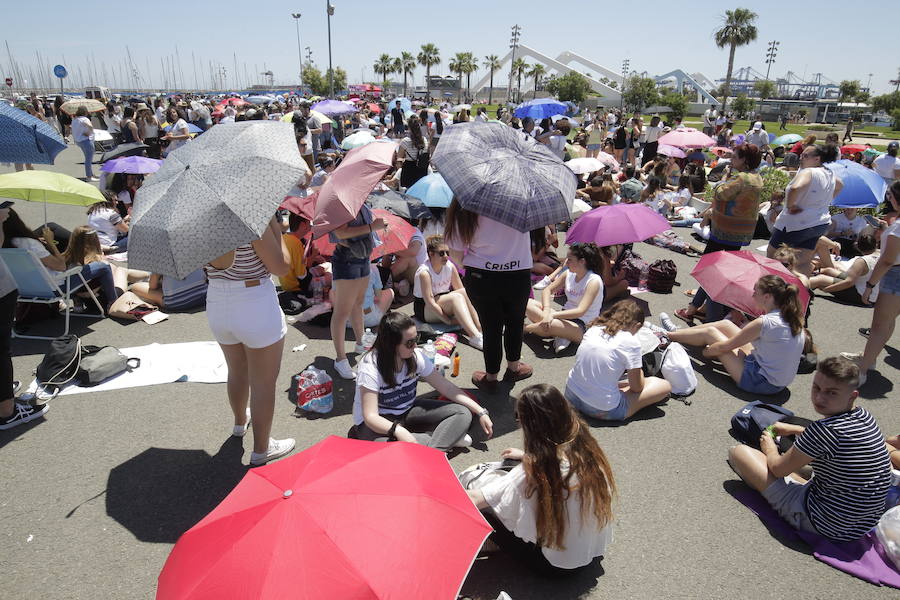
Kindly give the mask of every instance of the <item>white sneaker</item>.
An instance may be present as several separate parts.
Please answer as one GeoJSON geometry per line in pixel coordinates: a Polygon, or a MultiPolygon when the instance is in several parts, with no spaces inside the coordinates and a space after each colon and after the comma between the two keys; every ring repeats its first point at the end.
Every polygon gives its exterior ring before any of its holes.
{"type": "Polygon", "coordinates": [[[95,177],[90,177],[88,180],[88,181],[93,182],[99,182],[99,178],[95,177]]]}
{"type": "Polygon", "coordinates": [[[232,435],[236,437],[244,437],[244,436],[250,427],[251,423],[251,413],[249,405],[246,410],[246,414],[247,420],[244,425],[234,425],[232,435]]]}
{"type": "Polygon", "coordinates": [[[317,316],[324,314],[332,310],[332,306],[331,303],[326,301],[312,306],[297,315],[297,320],[301,322],[308,322],[317,316]]]}
{"type": "Polygon", "coordinates": [[[666,332],[672,332],[677,330],[678,328],[667,313],[661,311],[659,318],[661,324],[663,328],[666,332]]]}
{"type": "Polygon", "coordinates": [[[468,340],[468,344],[472,347],[478,350],[483,350],[484,339],[483,338],[483,334],[478,334],[477,336],[469,337],[468,340]]]}
{"type": "Polygon", "coordinates": [[[570,346],[571,340],[559,337],[555,337],[553,341],[553,348],[556,353],[560,353],[570,346]]]}
{"type": "Polygon", "coordinates": [[[542,279],[533,285],[533,289],[538,290],[542,290],[547,287],[552,283],[549,276],[544,276],[542,279]]]}
{"type": "Polygon", "coordinates": [[[859,364],[864,354],[860,352],[853,353],[849,352],[841,352],[840,355],[841,357],[859,364]]]}
{"type": "Polygon", "coordinates": [[[345,379],[356,379],[356,373],[352,369],[347,359],[339,361],[335,361],[334,366],[339,376],[345,379]]]}
{"type": "Polygon", "coordinates": [[[250,466],[256,466],[263,465],[270,461],[281,457],[291,452],[295,446],[295,440],[291,438],[281,440],[277,440],[270,438],[267,452],[261,453],[251,452],[250,459],[250,466]]]}
{"type": "Polygon", "coordinates": [[[653,323],[649,321],[645,321],[644,325],[654,333],[662,334],[666,334],[667,330],[660,326],[653,323]]]}
{"type": "Polygon", "coordinates": [[[453,444],[454,447],[459,448],[465,448],[469,447],[473,444],[473,440],[469,434],[464,434],[458,441],[453,444]]]}
{"type": "Polygon", "coordinates": [[[862,387],[866,384],[867,380],[867,372],[861,372],[859,376],[859,378],[857,388],[861,388],[862,387]]]}

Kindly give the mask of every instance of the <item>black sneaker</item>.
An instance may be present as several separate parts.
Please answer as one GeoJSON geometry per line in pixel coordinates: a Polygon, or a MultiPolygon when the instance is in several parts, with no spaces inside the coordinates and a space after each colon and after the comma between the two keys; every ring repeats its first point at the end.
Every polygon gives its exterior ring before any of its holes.
{"type": "Polygon", "coordinates": [[[859,328],[858,331],[861,336],[868,338],[870,334],[870,328],[859,328]]]}
{"type": "Polygon", "coordinates": [[[0,417],[0,430],[10,429],[28,422],[40,417],[49,410],[49,405],[45,404],[36,406],[32,406],[24,403],[15,402],[13,414],[8,417],[0,417]]]}

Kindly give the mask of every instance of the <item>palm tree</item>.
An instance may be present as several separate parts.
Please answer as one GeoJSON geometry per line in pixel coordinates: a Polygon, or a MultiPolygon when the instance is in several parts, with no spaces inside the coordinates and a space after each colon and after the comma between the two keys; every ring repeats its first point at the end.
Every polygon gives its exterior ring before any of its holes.
{"type": "Polygon", "coordinates": [[[758,32],[755,23],[758,15],[749,9],[741,8],[733,10],[727,10],[722,19],[722,26],[714,32],[715,43],[720,48],[729,48],[729,58],[723,92],[723,101],[721,111],[725,111],[730,90],[730,86],[733,70],[735,51],[738,46],[746,45],[755,40],[758,32]]]}
{"type": "Polygon", "coordinates": [[[432,43],[421,45],[421,50],[417,56],[418,64],[426,67],[426,86],[427,94],[430,100],[430,71],[431,67],[440,64],[441,61],[438,48],[432,43]]]}
{"type": "Polygon", "coordinates": [[[483,63],[483,67],[489,70],[490,74],[490,78],[489,99],[488,104],[492,104],[492,98],[493,78],[495,71],[497,71],[501,68],[501,64],[498,55],[487,55],[483,63]]]}
{"type": "Polygon", "coordinates": [[[541,78],[546,72],[546,68],[541,64],[537,63],[532,65],[527,75],[534,79],[534,97],[536,97],[537,90],[539,82],[541,78]]]}
{"type": "Polygon", "coordinates": [[[458,78],[458,103],[461,103],[462,75],[465,72],[467,61],[466,53],[456,53],[450,61],[448,66],[451,72],[457,74],[458,78]]]}
{"type": "Polygon", "coordinates": [[[528,69],[528,65],[523,58],[516,58],[511,67],[512,76],[516,78],[517,80],[518,101],[521,101],[521,80],[523,76],[528,69]]]}
{"type": "Polygon", "coordinates": [[[383,78],[383,82],[385,89],[387,86],[387,75],[393,71],[393,59],[387,54],[381,54],[377,60],[373,65],[373,69],[376,74],[381,74],[383,78]]]}
{"type": "Polygon", "coordinates": [[[401,61],[400,57],[391,57],[391,73],[395,73],[399,74],[402,72],[401,61]]]}
{"type": "Polygon", "coordinates": [[[463,71],[466,76],[466,81],[467,101],[471,101],[471,94],[470,90],[471,78],[472,73],[476,72],[478,68],[478,64],[473,53],[467,52],[463,53],[465,58],[463,66],[464,67],[463,71]]]}
{"type": "Polygon", "coordinates": [[[407,96],[407,77],[412,75],[416,67],[416,58],[413,54],[403,51],[399,59],[400,63],[400,70],[402,71],[404,84],[404,96],[407,96]]]}

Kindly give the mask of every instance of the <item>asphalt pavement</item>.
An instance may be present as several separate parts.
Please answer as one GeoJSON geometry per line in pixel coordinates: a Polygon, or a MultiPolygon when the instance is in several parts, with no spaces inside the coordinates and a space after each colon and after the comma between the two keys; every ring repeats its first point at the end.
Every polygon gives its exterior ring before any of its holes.
{"type": "MultiPolygon", "coordinates": [[[[177,538],[218,504],[246,472],[252,438],[230,438],[231,422],[224,384],[171,384],[62,397],[52,401],[46,417],[0,435],[2,540],[3,544],[1,597],[48,600],[153,598],[159,572],[177,538]]],[[[898,598],[899,591],[879,588],[817,562],[806,546],[782,540],[731,495],[743,487],[724,460],[734,442],[728,433],[730,417],[753,396],[740,392],[723,371],[695,360],[700,384],[689,406],[677,401],[644,411],[625,424],[594,425],[591,429],[611,461],[619,492],[615,510],[615,538],[604,561],[569,579],[547,581],[500,555],[476,560],[461,592],[479,600],[493,599],[504,589],[514,600],[579,598],[602,599],[639,598],[898,598]]],[[[558,358],[536,339],[527,339],[523,359],[535,368],[534,376],[505,393],[480,399],[492,412],[496,430],[494,439],[451,457],[457,472],[476,462],[496,459],[503,448],[521,445],[521,435],[512,416],[512,395],[531,383],[546,382],[562,388],[574,360],[574,347],[558,358]]],[[[204,313],[174,314],[157,325],[73,318],[73,330],[88,344],[128,347],[146,344],[212,340],[204,313]]],[[[278,392],[273,430],[274,437],[295,437],[299,451],[331,435],[345,435],[351,423],[353,384],[336,378],[334,412],[320,417],[296,416],[285,392],[278,392]]],[[[856,329],[870,325],[871,310],[843,305],[819,295],[812,308],[811,328],[821,357],[862,350],[865,342],[856,329]]],[[[896,385],[900,363],[900,338],[895,333],[858,401],[874,415],[885,433],[900,433],[896,385]]],[[[291,325],[285,349],[307,343],[305,351],[283,353],[278,390],[287,390],[290,377],[312,363],[332,371],[332,344],[326,328],[291,325]]],[[[666,257],[678,264],[678,286],[669,294],[637,294],[652,316],[687,305],[683,291],[696,285],[689,273],[696,260],[640,243],[635,249],[647,259],[666,257]]],[[[15,376],[27,384],[48,343],[18,339],[13,342],[15,376]]],[[[800,416],[816,418],[808,398],[812,375],[799,375],[781,399],[800,416]]],[[[461,376],[453,381],[469,390],[471,372],[484,366],[479,352],[460,344],[461,376]]],[[[86,222],[85,208],[51,205],[49,218],[70,229],[86,222]]],[[[70,146],[50,169],[83,176],[80,150],[70,146]]],[[[20,202],[15,207],[27,224],[37,227],[43,218],[40,204],[20,202]]]]}

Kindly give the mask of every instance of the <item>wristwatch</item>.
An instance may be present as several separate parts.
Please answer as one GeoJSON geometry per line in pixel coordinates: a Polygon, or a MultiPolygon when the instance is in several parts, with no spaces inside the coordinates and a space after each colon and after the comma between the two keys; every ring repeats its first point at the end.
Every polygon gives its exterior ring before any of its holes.
{"type": "Polygon", "coordinates": [[[479,418],[486,415],[489,415],[489,413],[488,409],[484,408],[482,408],[480,412],[476,413],[479,418]]]}
{"type": "Polygon", "coordinates": [[[873,284],[872,282],[868,281],[867,281],[865,285],[867,289],[873,289],[877,284],[878,283],[873,284]]]}

